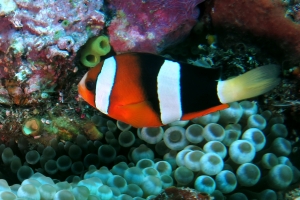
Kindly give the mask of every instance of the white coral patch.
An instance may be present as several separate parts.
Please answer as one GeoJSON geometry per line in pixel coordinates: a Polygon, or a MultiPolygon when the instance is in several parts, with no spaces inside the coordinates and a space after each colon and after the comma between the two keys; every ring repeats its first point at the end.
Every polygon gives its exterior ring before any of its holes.
{"type": "Polygon", "coordinates": [[[16,76],[19,81],[24,81],[26,80],[28,75],[32,74],[32,72],[30,68],[23,66],[21,66],[18,73],[15,74],[15,78],[16,76]]]}
{"type": "Polygon", "coordinates": [[[15,0],[0,0],[0,16],[3,16],[10,13],[11,12],[17,9],[17,6],[15,2],[13,1],[15,0]]]}
{"type": "Polygon", "coordinates": [[[155,34],[151,32],[147,32],[147,38],[151,40],[155,39],[155,34]]]}

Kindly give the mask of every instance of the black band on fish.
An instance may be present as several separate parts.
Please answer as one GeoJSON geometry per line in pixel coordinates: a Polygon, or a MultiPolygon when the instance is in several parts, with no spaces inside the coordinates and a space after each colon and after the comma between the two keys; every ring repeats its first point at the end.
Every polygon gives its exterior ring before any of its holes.
{"type": "Polygon", "coordinates": [[[220,68],[216,69],[212,69],[197,67],[192,66],[188,64],[181,64],[181,77],[180,81],[181,87],[181,98],[182,108],[183,114],[194,112],[197,110],[204,110],[208,108],[216,106],[221,104],[217,95],[217,88],[218,80],[220,76],[220,68]]]}

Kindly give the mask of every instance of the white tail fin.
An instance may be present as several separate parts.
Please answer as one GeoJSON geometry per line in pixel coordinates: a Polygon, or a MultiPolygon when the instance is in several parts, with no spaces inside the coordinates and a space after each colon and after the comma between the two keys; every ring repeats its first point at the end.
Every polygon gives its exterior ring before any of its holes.
{"type": "Polygon", "coordinates": [[[279,84],[280,80],[279,76],[280,70],[280,66],[272,64],[268,65],[256,68],[241,75],[237,77],[227,80],[223,81],[219,81],[217,88],[218,92],[218,96],[221,103],[228,103],[245,99],[257,96],[265,93],[269,91],[279,84]]]}

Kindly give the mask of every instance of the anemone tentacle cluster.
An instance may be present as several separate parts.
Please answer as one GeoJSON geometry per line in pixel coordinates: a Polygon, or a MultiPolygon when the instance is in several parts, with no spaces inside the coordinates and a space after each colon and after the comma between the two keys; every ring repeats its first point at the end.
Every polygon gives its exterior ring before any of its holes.
{"type": "MultiPolygon", "coordinates": [[[[14,147],[7,147],[2,144],[0,149],[3,166],[11,172],[12,177],[14,176],[22,183],[9,185],[10,179],[1,179],[0,183],[2,187],[0,194],[1,198],[6,199],[24,198],[41,199],[154,199],[164,190],[172,186],[193,188],[200,193],[204,193],[217,198],[239,199],[243,198],[276,199],[276,192],[284,189],[299,179],[299,170],[289,161],[288,157],[291,152],[291,142],[285,138],[288,133],[281,116],[272,116],[271,112],[267,111],[259,113],[257,105],[253,102],[245,101],[238,103],[232,103],[228,109],[188,121],[176,122],[164,127],[135,129],[121,122],[116,123],[110,120],[106,120],[106,126],[101,128],[106,131],[103,143],[99,141],[89,141],[82,135],[78,135],[75,141],[59,142],[54,138],[47,147],[39,146],[26,152],[24,160],[18,157],[14,147]]],[[[20,150],[24,145],[21,139],[18,144],[20,150]]]]}

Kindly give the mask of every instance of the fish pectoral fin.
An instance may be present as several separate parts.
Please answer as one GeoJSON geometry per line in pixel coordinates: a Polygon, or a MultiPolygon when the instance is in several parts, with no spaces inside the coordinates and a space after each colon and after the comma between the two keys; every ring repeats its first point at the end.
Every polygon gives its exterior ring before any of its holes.
{"type": "Polygon", "coordinates": [[[182,120],[190,120],[194,118],[203,116],[217,111],[225,109],[229,107],[229,104],[220,104],[222,105],[215,106],[211,108],[204,110],[196,112],[188,113],[183,115],[181,119],[182,120]]]}
{"type": "Polygon", "coordinates": [[[119,119],[124,122],[129,124],[137,128],[142,127],[146,127],[161,126],[161,123],[158,117],[158,116],[153,109],[152,110],[151,103],[148,101],[144,101],[142,102],[125,105],[122,105],[118,106],[118,112],[120,116],[119,119]]]}

